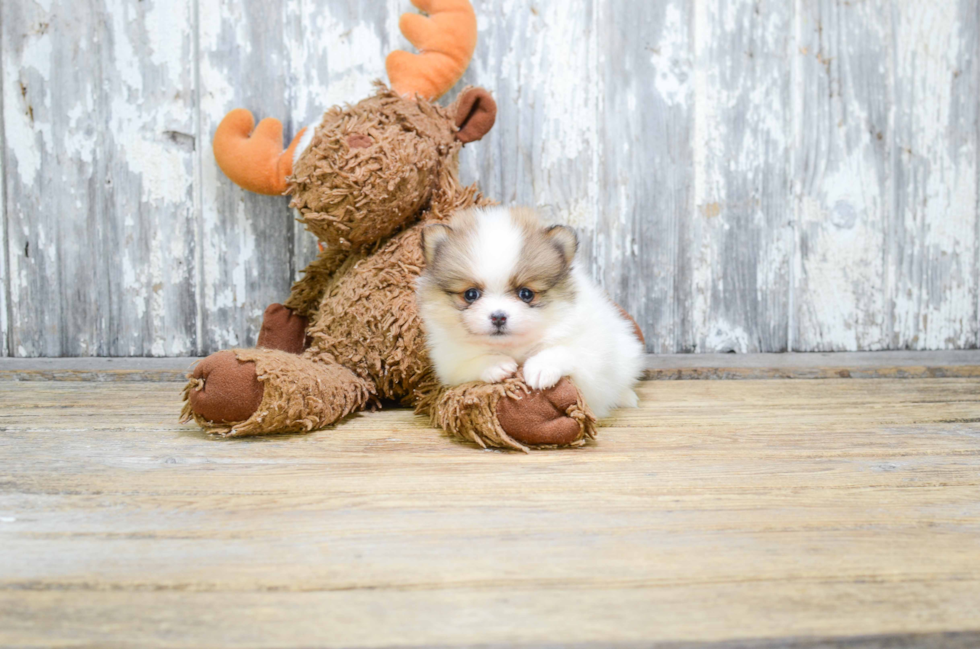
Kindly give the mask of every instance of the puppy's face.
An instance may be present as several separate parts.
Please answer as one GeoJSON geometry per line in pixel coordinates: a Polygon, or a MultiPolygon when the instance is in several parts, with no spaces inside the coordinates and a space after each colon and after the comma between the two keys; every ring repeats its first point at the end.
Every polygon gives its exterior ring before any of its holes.
{"type": "Polygon", "coordinates": [[[437,224],[424,228],[422,240],[427,267],[419,282],[419,298],[427,317],[437,318],[442,325],[459,327],[475,342],[502,347],[532,343],[560,315],[561,307],[573,299],[570,272],[577,246],[575,232],[562,226],[543,227],[534,212],[526,209],[488,208],[457,213],[447,225],[437,224]]]}

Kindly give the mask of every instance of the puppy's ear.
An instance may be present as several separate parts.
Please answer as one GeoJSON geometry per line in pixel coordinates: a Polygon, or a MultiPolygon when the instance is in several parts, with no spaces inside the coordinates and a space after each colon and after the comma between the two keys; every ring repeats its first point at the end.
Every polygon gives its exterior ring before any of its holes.
{"type": "Polygon", "coordinates": [[[578,245],[577,235],[571,228],[560,225],[555,225],[546,229],[546,233],[552,243],[562,254],[566,264],[571,264],[576,254],[578,245]]]}
{"type": "Polygon", "coordinates": [[[448,225],[440,224],[432,224],[425,227],[421,230],[421,240],[424,258],[427,265],[431,265],[434,259],[439,245],[447,240],[452,231],[448,225]]]}

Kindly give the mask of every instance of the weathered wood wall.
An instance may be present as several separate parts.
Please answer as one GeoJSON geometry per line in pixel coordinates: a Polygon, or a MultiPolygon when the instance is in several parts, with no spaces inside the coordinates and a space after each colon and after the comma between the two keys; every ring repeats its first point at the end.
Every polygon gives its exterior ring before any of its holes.
{"type": "MultiPolygon", "coordinates": [[[[464,81],[492,89],[500,105],[499,123],[488,138],[464,151],[463,175],[503,202],[535,205],[581,232],[586,261],[611,294],[638,317],[653,352],[976,348],[980,334],[980,252],[978,206],[978,98],[980,94],[980,2],[965,0],[473,0],[481,23],[479,50],[464,81]]],[[[283,199],[253,196],[229,184],[214,164],[209,140],[223,113],[236,106],[283,119],[290,134],[332,104],[366,96],[390,49],[407,46],[396,26],[409,1],[285,0],[5,0],[0,4],[2,75],[0,185],[4,238],[0,251],[0,354],[19,356],[98,355],[189,355],[253,343],[264,306],[285,296],[290,282],[313,254],[314,241],[293,222],[283,199]]]]}

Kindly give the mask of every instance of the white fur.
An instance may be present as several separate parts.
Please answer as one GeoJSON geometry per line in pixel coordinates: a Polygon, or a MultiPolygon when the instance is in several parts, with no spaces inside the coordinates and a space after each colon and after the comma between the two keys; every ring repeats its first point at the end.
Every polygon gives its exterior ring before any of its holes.
{"type": "Polygon", "coordinates": [[[428,303],[421,292],[419,299],[420,312],[426,328],[430,354],[438,377],[445,385],[456,385],[472,381],[498,382],[513,375],[522,364],[526,382],[534,389],[554,386],[564,375],[571,378],[597,416],[604,417],[616,406],[635,407],[638,400],[633,388],[642,370],[643,347],[630,324],[599,287],[573,262],[571,273],[574,298],[568,300],[552,299],[546,307],[532,308],[516,297],[508,283],[519,260],[522,236],[504,207],[482,210],[477,232],[470,249],[474,278],[484,286],[483,296],[467,309],[446,318],[447,309],[428,303]],[[494,337],[489,315],[498,311],[506,312],[508,321],[508,335],[494,337]]]}

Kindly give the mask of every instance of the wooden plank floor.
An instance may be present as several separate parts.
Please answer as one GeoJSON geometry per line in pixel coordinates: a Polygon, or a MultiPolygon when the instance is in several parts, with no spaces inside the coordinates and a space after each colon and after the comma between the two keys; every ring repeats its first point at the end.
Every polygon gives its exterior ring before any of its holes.
{"type": "Polygon", "coordinates": [[[642,385],[642,407],[612,419],[595,444],[578,450],[524,454],[480,450],[450,441],[405,410],[360,415],[331,430],[305,435],[236,440],[211,439],[191,426],[176,424],[179,383],[0,382],[0,644],[20,646],[402,646],[512,643],[657,646],[807,646],[980,646],[980,379],[649,382],[642,385]]]}

